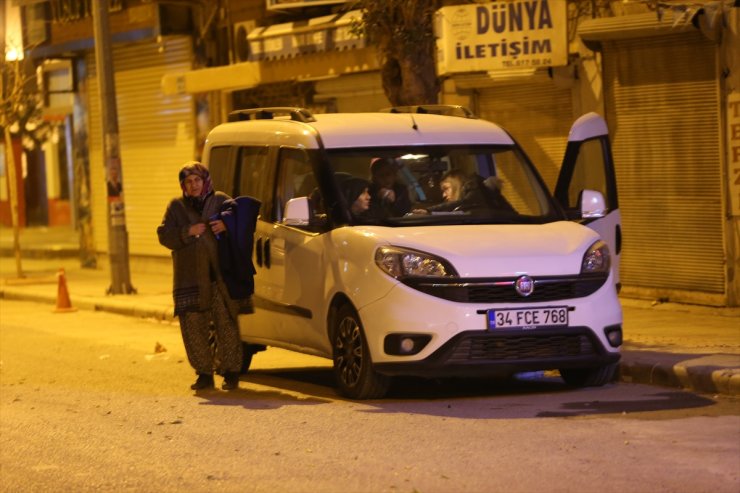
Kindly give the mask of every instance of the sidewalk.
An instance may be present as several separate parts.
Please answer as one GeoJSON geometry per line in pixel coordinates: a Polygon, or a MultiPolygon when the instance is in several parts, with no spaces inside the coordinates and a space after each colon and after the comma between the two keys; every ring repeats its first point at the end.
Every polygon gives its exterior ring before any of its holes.
{"type": "MultiPolygon", "coordinates": [[[[740,396],[740,308],[719,308],[673,303],[655,304],[645,300],[622,298],[624,317],[624,341],[620,371],[621,381],[685,388],[706,393],[716,393],[740,396]]],[[[72,306],[79,309],[106,311],[127,315],[165,320],[172,320],[171,269],[168,257],[155,261],[131,263],[131,282],[137,293],[129,295],[106,295],[111,281],[108,265],[99,265],[97,269],[82,269],[76,254],[76,238],[65,229],[51,231],[41,228],[24,232],[21,242],[24,279],[18,279],[12,247],[12,230],[0,227],[0,299],[35,301],[48,304],[52,310],[57,304],[58,270],[64,267],[67,286],[72,306]]]]}

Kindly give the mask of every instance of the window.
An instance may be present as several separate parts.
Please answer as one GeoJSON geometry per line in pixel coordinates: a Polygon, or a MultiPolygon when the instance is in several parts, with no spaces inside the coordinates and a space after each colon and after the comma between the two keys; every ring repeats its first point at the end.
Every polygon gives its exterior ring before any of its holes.
{"type": "Polygon", "coordinates": [[[288,200],[297,197],[309,197],[313,195],[317,187],[316,180],[314,176],[309,157],[306,152],[300,149],[286,148],[281,148],[279,158],[279,179],[275,203],[274,220],[281,221],[284,208],[288,200]]]}
{"type": "Polygon", "coordinates": [[[237,158],[236,196],[249,196],[259,200],[262,204],[260,211],[262,217],[271,217],[272,211],[272,198],[273,168],[270,164],[269,155],[269,146],[256,146],[254,147],[242,147],[238,148],[237,158]]]}
{"type": "Polygon", "coordinates": [[[568,192],[568,208],[577,209],[580,207],[580,194],[582,190],[587,189],[601,192],[607,202],[607,205],[612,209],[611,198],[607,189],[605,173],[605,164],[603,144],[599,138],[585,141],[581,144],[578,156],[573,173],[568,192]]]}
{"type": "Polygon", "coordinates": [[[221,146],[212,148],[209,155],[208,166],[213,189],[222,191],[230,196],[234,196],[234,165],[233,161],[229,159],[230,153],[232,148],[228,146],[221,146]]]}

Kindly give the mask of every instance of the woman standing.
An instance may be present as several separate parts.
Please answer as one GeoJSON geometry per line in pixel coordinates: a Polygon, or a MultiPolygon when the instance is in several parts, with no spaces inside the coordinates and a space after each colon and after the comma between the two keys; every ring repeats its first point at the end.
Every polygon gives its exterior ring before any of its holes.
{"type": "Polygon", "coordinates": [[[212,190],[209,173],[206,167],[197,162],[189,162],[179,171],[179,179],[183,194],[169,203],[163,220],[157,231],[160,243],[172,251],[174,280],[173,289],[175,313],[179,318],[183,340],[188,359],[198,376],[191,388],[197,390],[212,388],[214,384],[214,370],[225,377],[221,387],[225,390],[237,389],[242,361],[242,346],[236,321],[239,305],[230,298],[219,269],[217,235],[227,234],[223,221],[208,219],[217,216],[224,201],[229,199],[228,195],[212,190]],[[216,333],[216,352],[214,353],[209,342],[209,330],[212,322],[216,333]]]}

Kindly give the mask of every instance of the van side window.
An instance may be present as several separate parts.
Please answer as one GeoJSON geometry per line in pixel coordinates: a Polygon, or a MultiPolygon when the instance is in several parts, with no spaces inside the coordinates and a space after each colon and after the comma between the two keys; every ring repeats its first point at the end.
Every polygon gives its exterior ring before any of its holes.
{"type": "Polygon", "coordinates": [[[222,191],[232,196],[234,195],[234,177],[235,163],[230,157],[231,146],[222,146],[218,147],[213,147],[210,151],[209,159],[208,163],[209,171],[214,189],[222,191]]]}
{"type": "Polygon", "coordinates": [[[269,147],[265,146],[253,147],[240,147],[238,150],[236,183],[237,185],[234,196],[249,196],[257,199],[261,201],[262,205],[260,213],[264,217],[270,217],[272,195],[272,191],[270,185],[272,182],[273,170],[269,163],[268,157],[269,153],[269,147]]]}
{"type": "Polygon", "coordinates": [[[600,139],[594,139],[585,141],[581,144],[580,151],[577,158],[573,175],[568,192],[568,201],[567,208],[579,209],[580,205],[580,194],[582,190],[587,189],[598,191],[602,193],[610,209],[614,209],[615,205],[607,187],[607,181],[605,173],[604,156],[604,145],[600,139]]]}
{"type": "Polygon", "coordinates": [[[277,185],[277,194],[275,202],[275,214],[274,221],[282,221],[283,211],[288,200],[297,197],[310,197],[316,188],[317,184],[311,165],[309,157],[306,152],[300,149],[286,148],[281,148],[279,158],[279,177],[277,185]]]}

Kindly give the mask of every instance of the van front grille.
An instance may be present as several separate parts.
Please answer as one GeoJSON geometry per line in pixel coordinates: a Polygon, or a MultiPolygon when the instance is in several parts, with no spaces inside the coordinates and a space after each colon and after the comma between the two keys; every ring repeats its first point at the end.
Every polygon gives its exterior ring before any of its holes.
{"type": "Polygon", "coordinates": [[[554,276],[534,278],[534,291],[528,296],[523,296],[517,293],[515,289],[516,278],[497,278],[445,279],[411,278],[404,280],[405,284],[424,293],[447,300],[465,303],[522,303],[545,302],[585,297],[590,295],[602,287],[608,278],[606,274],[559,277],[554,276]]]}

